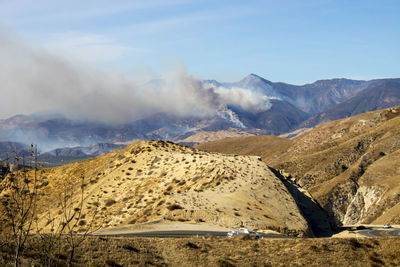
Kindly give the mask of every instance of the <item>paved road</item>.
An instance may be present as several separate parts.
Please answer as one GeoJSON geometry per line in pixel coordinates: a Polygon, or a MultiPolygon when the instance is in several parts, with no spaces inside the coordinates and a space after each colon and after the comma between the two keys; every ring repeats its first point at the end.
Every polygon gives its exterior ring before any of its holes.
{"type": "Polygon", "coordinates": [[[358,230],[357,233],[369,237],[378,237],[391,236],[400,237],[400,228],[391,228],[375,227],[371,227],[364,230],[358,230]]]}
{"type": "MultiPolygon", "coordinates": [[[[132,237],[141,237],[174,238],[181,238],[197,236],[215,236],[226,237],[228,232],[226,231],[211,231],[179,230],[164,230],[162,231],[150,231],[142,232],[120,233],[102,233],[96,235],[103,236],[109,236],[132,237]]],[[[353,231],[361,235],[368,237],[382,237],[389,236],[400,237],[400,228],[396,227],[390,228],[376,227],[366,226],[365,229],[355,230],[351,230],[351,227],[343,227],[343,230],[348,230],[353,231]]],[[[264,238],[294,238],[288,236],[276,234],[270,234],[260,233],[260,236],[264,238]]]]}
{"type": "Polygon", "coordinates": [[[385,228],[382,226],[372,226],[364,225],[362,226],[348,226],[342,227],[342,230],[347,230],[364,236],[371,237],[382,237],[389,236],[400,237],[400,227],[397,227],[385,228]]]}
{"type": "MultiPolygon", "coordinates": [[[[222,236],[226,237],[228,232],[222,231],[204,231],[182,230],[172,230],[170,231],[158,231],[136,232],[132,233],[110,234],[106,234],[107,236],[111,236],[134,237],[148,237],[169,238],[180,238],[198,236],[222,236]]],[[[260,237],[271,238],[290,238],[287,236],[275,234],[268,234],[260,233],[260,237]]],[[[99,235],[105,236],[105,234],[101,234],[99,235]]]]}

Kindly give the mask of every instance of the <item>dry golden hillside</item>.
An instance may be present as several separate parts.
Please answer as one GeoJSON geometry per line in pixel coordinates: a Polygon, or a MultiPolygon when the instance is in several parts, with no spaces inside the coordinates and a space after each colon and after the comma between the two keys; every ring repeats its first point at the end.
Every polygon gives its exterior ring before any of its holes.
{"type": "Polygon", "coordinates": [[[94,159],[53,168],[42,169],[39,174],[42,193],[39,202],[40,209],[39,224],[44,227],[50,227],[47,210],[51,210],[51,216],[56,218],[61,214],[58,200],[64,189],[75,183],[77,192],[72,198],[72,204],[80,201],[79,186],[81,177],[85,177],[84,193],[83,218],[79,224],[83,229],[97,209],[94,227],[107,228],[111,227],[147,223],[193,223],[220,226],[229,228],[241,226],[259,230],[272,229],[287,233],[311,234],[309,227],[292,196],[280,179],[271,172],[267,165],[254,156],[225,155],[205,152],[167,142],[157,141],[139,142],[127,147],[101,156],[94,159]]]}
{"type": "Polygon", "coordinates": [[[400,217],[399,209],[394,206],[399,206],[400,194],[400,171],[399,167],[400,157],[400,107],[398,107],[361,115],[325,124],[295,139],[295,144],[282,157],[276,167],[283,169],[294,176],[298,184],[308,189],[326,210],[330,211],[337,221],[344,224],[367,223],[400,223],[400,217]]]}
{"type": "MultiPolygon", "coordinates": [[[[349,224],[362,223],[400,223],[400,122],[400,106],[388,109],[366,113],[340,120],[326,123],[293,139],[289,145],[277,149],[275,154],[260,150],[247,151],[243,150],[230,150],[242,142],[247,143],[248,139],[237,138],[225,152],[256,155],[262,156],[263,160],[275,168],[280,169],[291,175],[300,186],[310,191],[314,198],[333,216],[337,223],[349,224]]],[[[262,145],[257,142],[247,146],[271,147],[275,145],[276,138],[266,139],[262,145]]],[[[208,151],[225,151],[220,149],[222,146],[203,144],[208,151]]]]}
{"type": "Polygon", "coordinates": [[[293,141],[291,140],[275,136],[251,136],[247,137],[243,137],[227,138],[210,142],[203,143],[196,146],[196,148],[204,151],[224,153],[228,154],[251,155],[256,155],[262,157],[263,159],[267,158],[269,159],[273,158],[277,158],[292,145],[293,141]]]}
{"type": "Polygon", "coordinates": [[[173,141],[177,143],[203,143],[226,138],[239,137],[248,136],[252,136],[253,134],[249,132],[234,128],[229,128],[225,130],[211,131],[202,131],[202,130],[190,132],[176,138],[173,141]]]}

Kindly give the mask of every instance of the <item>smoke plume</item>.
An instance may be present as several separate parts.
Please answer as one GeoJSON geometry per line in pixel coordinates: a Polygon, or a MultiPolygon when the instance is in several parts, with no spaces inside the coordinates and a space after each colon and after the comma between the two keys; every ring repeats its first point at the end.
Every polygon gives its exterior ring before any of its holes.
{"type": "Polygon", "coordinates": [[[59,112],[72,119],[93,120],[109,123],[121,123],[136,120],[156,113],[163,112],[181,116],[194,116],[201,117],[220,114],[233,119],[239,125],[241,123],[235,115],[226,111],[226,105],[236,105],[247,110],[269,109],[269,102],[262,94],[241,88],[227,88],[208,85],[190,75],[182,68],[163,75],[146,83],[140,83],[124,74],[117,71],[96,69],[88,66],[83,66],[39,48],[30,46],[7,33],[0,31],[0,82],[1,93],[0,118],[6,118],[16,114],[30,114],[38,112],[59,112]]]}

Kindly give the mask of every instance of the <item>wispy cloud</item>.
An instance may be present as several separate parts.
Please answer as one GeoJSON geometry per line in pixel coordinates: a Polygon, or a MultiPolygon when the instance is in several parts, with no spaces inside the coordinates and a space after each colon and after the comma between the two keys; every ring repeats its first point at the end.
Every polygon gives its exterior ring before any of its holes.
{"type": "Polygon", "coordinates": [[[159,33],[174,32],[170,30],[185,28],[189,28],[196,24],[217,27],[219,22],[225,22],[231,19],[236,19],[260,12],[257,9],[240,5],[231,5],[233,6],[201,10],[173,15],[160,18],[151,18],[146,20],[125,25],[119,25],[109,30],[115,33],[119,33],[128,32],[132,35],[150,35],[159,33]]]}
{"type": "Polygon", "coordinates": [[[184,40],[192,40],[196,35],[191,28],[212,26],[256,12],[256,10],[236,3],[229,5],[211,5],[209,0],[194,1],[190,0],[164,0],[134,1],[122,0],[118,1],[94,0],[81,1],[43,0],[34,1],[26,0],[0,0],[0,22],[4,21],[13,28],[17,28],[23,36],[25,29],[31,41],[39,43],[48,50],[63,54],[72,58],[94,63],[109,62],[138,57],[140,61],[153,50],[160,52],[160,45],[173,45],[184,40]],[[203,1],[209,4],[203,5],[203,1]]]}
{"type": "Polygon", "coordinates": [[[54,53],[61,54],[75,60],[82,60],[91,63],[111,62],[120,60],[126,56],[135,53],[143,53],[148,51],[148,49],[139,48],[121,44],[115,40],[100,34],[85,33],[81,32],[67,31],[67,32],[52,34],[44,40],[42,40],[43,46],[54,53]]]}
{"type": "Polygon", "coordinates": [[[0,3],[0,14],[3,19],[19,20],[19,23],[46,22],[72,21],[77,20],[92,19],[97,17],[101,17],[115,15],[122,12],[146,10],[151,9],[177,5],[182,5],[189,2],[188,0],[162,0],[134,1],[122,0],[118,1],[96,0],[89,0],[81,1],[73,0],[69,1],[55,0],[39,0],[35,1],[27,0],[2,0],[0,3]]]}

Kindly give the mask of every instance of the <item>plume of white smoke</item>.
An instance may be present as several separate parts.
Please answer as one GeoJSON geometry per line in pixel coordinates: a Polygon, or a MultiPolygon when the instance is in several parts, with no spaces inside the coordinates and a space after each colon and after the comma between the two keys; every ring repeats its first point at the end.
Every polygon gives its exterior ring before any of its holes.
{"type": "Polygon", "coordinates": [[[0,30],[0,87],[1,93],[0,118],[5,118],[17,114],[30,114],[41,111],[60,112],[73,119],[95,120],[110,123],[120,123],[127,122],[142,118],[155,113],[164,112],[177,115],[203,117],[217,114],[217,111],[233,121],[238,120],[234,115],[227,115],[226,105],[237,105],[246,110],[269,109],[269,101],[261,94],[240,88],[227,88],[211,86],[206,86],[199,80],[186,73],[183,68],[164,75],[158,79],[144,84],[136,81],[117,71],[95,69],[87,66],[80,66],[65,59],[61,56],[52,54],[44,50],[30,46],[0,30]],[[224,112],[221,112],[221,107],[225,107],[224,112]]]}
{"type": "Polygon", "coordinates": [[[221,103],[239,106],[243,109],[249,111],[255,112],[256,111],[269,109],[271,107],[271,103],[269,101],[270,98],[256,91],[243,88],[234,87],[230,88],[222,87],[215,87],[215,92],[219,97],[221,103]]]}
{"type": "Polygon", "coordinates": [[[229,109],[225,106],[221,106],[216,112],[219,117],[220,115],[220,117],[230,121],[236,125],[238,127],[242,128],[246,128],[246,126],[241,122],[236,113],[229,109]]]}

